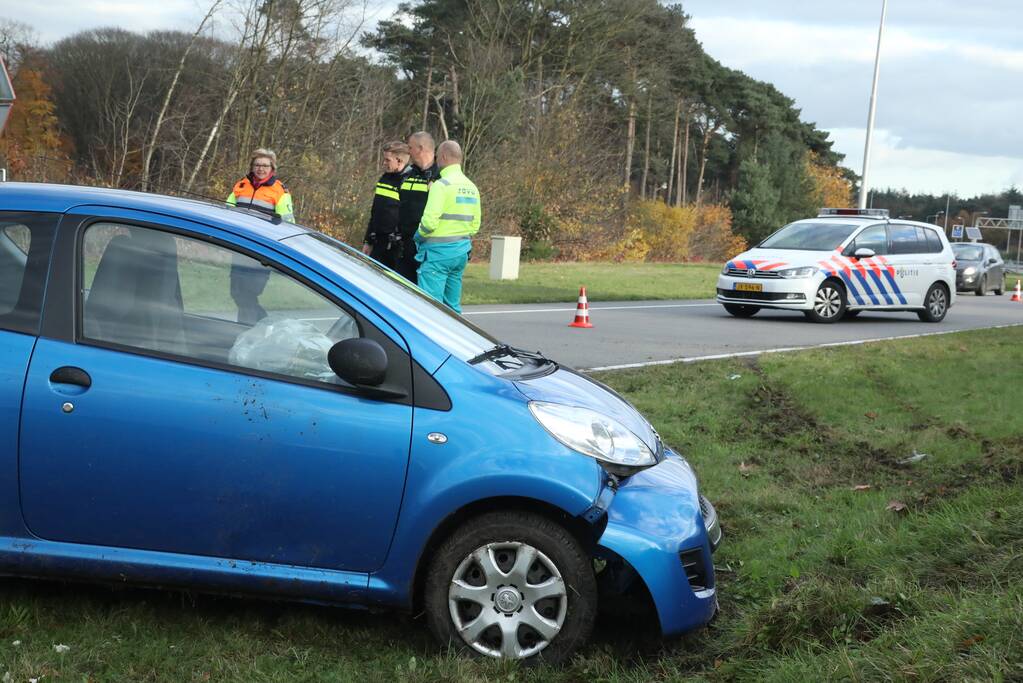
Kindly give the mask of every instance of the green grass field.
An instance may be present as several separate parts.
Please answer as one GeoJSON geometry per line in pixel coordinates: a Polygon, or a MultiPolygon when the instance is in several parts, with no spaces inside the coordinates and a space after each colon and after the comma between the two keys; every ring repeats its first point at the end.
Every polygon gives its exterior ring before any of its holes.
{"type": "Polygon", "coordinates": [[[709,628],[666,643],[634,621],[601,620],[592,643],[565,669],[528,669],[501,663],[472,661],[444,652],[430,640],[424,624],[401,616],[157,591],[7,579],[0,583],[0,677],[46,681],[610,681],[739,680],[798,681],[840,680],[960,681],[1023,680],[1023,425],[1017,405],[998,399],[992,385],[967,378],[1012,378],[1023,363],[1023,327],[728,361],[661,367],[602,375],[650,418],[665,440],[686,454],[700,473],[702,489],[716,502],[726,535],[716,557],[722,613],[709,628]],[[902,462],[915,453],[927,454],[919,463],[902,462]]]}
{"type": "Polygon", "coordinates": [[[521,264],[519,278],[515,280],[494,281],[489,279],[489,267],[487,263],[473,263],[468,266],[463,285],[463,304],[574,302],[581,286],[586,286],[588,298],[597,301],[682,299],[710,298],[715,295],[716,278],[722,264],[594,263],[544,263],[528,262],[521,264]]]}

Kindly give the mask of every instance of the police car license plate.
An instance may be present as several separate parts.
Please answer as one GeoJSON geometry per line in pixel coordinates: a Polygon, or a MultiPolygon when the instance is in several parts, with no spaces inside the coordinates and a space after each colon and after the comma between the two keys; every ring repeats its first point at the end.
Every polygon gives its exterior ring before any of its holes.
{"type": "Polygon", "coordinates": [[[735,283],[734,289],[738,291],[744,291],[759,292],[763,291],[763,285],[760,283],[735,283]]]}

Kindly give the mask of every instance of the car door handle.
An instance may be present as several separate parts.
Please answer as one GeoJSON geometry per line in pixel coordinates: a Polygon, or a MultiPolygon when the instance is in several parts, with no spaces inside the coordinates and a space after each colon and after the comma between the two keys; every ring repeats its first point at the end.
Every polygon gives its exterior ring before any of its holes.
{"type": "Polygon", "coordinates": [[[51,374],[49,379],[51,383],[76,385],[88,389],[91,385],[91,378],[89,374],[81,368],[70,366],[64,366],[54,370],[51,374]]]}

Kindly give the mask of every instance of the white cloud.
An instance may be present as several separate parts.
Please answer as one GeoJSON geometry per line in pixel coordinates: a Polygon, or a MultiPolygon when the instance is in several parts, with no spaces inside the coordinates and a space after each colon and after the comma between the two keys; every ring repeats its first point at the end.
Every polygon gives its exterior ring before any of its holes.
{"type": "MultiPolygon", "coordinates": [[[[883,129],[875,129],[872,142],[869,184],[873,188],[894,188],[917,192],[937,194],[952,192],[964,197],[974,196],[988,192],[999,192],[1011,186],[1023,187],[1023,159],[1004,156],[983,156],[905,146],[900,138],[883,129]]],[[[865,128],[839,128],[829,130],[837,150],[847,154],[846,164],[858,173],[862,170],[865,128]]]]}

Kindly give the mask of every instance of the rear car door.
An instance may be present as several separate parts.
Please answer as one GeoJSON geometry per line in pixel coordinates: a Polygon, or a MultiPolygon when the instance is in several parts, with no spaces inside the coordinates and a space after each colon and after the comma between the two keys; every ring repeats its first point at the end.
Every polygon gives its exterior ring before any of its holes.
{"type": "Polygon", "coordinates": [[[922,306],[923,298],[929,285],[933,280],[930,276],[929,266],[924,263],[925,258],[926,242],[921,243],[918,237],[917,226],[893,222],[888,225],[889,241],[889,253],[887,260],[894,270],[894,278],[908,306],[922,306]]]}
{"type": "Polygon", "coordinates": [[[18,454],[19,420],[26,374],[38,332],[44,291],[53,238],[59,214],[0,212],[0,536],[21,536],[25,534],[18,492],[18,454]]]}
{"type": "Polygon", "coordinates": [[[989,268],[988,285],[990,289],[996,289],[1000,291],[1004,288],[1004,282],[1005,274],[1004,263],[997,249],[992,246],[986,246],[986,261],[995,261],[989,268]]]}
{"type": "Polygon", "coordinates": [[[365,572],[378,568],[386,557],[398,513],[408,461],[412,413],[410,400],[367,398],[341,382],[326,364],[326,351],[334,341],[355,336],[370,336],[385,346],[397,384],[412,380],[408,351],[384,334],[370,311],[359,312],[314,273],[260,245],[183,221],[138,212],[111,210],[64,218],[57,246],[65,271],[76,274],[47,294],[45,334],[37,346],[27,377],[22,423],[21,490],[25,522],[34,534],[49,540],[365,572]]]}

